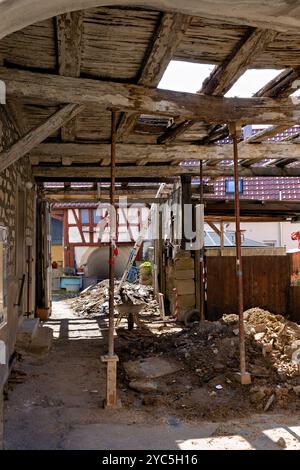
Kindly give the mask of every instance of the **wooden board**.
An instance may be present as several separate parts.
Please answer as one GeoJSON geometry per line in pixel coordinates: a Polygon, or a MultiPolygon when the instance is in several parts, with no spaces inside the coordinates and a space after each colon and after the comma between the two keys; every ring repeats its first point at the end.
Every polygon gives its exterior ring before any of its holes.
{"type": "MultiPolygon", "coordinates": [[[[278,314],[286,314],[288,310],[288,292],[290,285],[290,261],[288,256],[269,256],[253,257],[243,257],[244,310],[254,307],[259,307],[278,314]]],[[[235,265],[235,257],[207,257],[207,302],[208,318],[212,320],[220,318],[223,314],[238,313],[235,265]]]]}

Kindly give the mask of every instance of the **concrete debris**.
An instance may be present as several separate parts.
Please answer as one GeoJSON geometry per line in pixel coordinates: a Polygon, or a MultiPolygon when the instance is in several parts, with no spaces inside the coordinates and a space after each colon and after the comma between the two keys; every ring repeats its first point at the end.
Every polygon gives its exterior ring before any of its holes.
{"type": "Polygon", "coordinates": [[[264,408],[264,412],[268,411],[271,406],[273,403],[275,399],[275,394],[272,394],[270,398],[268,400],[264,408]]]}
{"type": "MultiPolygon", "coordinates": [[[[163,378],[157,378],[159,389],[156,393],[164,390],[163,399],[171,408],[176,401],[176,406],[182,407],[193,416],[199,409],[189,402],[191,391],[186,387],[189,385],[200,390],[202,417],[216,417],[248,413],[252,410],[260,411],[272,409],[287,408],[299,410],[300,376],[298,365],[292,362],[292,356],[300,338],[300,326],[280,316],[258,308],[247,310],[245,317],[246,343],[246,360],[248,372],[251,374],[252,384],[249,388],[241,385],[239,371],[239,337],[235,334],[238,327],[238,315],[225,315],[218,321],[211,322],[206,320],[195,323],[178,331],[178,325],[170,326],[167,330],[160,332],[149,324],[147,333],[140,330],[132,332],[119,331],[116,343],[116,351],[120,358],[121,369],[119,378],[126,384],[134,378],[123,361],[128,361],[140,369],[141,364],[163,359],[165,364],[180,364],[182,369],[174,377],[176,384],[163,382],[163,378]],[[218,384],[222,386],[222,393],[216,392],[218,384]],[[121,372],[124,366],[125,372],[121,372]]],[[[143,380],[160,376],[147,373],[142,374],[143,380]]],[[[161,370],[167,370],[164,364],[161,370]]]]}
{"type": "Polygon", "coordinates": [[[155,357],[150,357],[136,361],[129,361],[124,364],[124,368],[127,375],[130,379],[149,379],[156,378],[172,374],[179,371],[182,367],[181,365],[175,362],[171,362],[154,356],[155,357]]]}
{"type": "Polygon", "coordinates": [[[152,381],[144,380],[146,381],[140,380],[133,380],[129,382],[129,386],[130,388],[142,393],[156,392],[158,389],[158,384],[152,381]]]}
{"type": "MultiPolygon", "coordinates": [[[[93,286],[90,286],[82,292],[79,296],[75,298],[71,305],[74,311],[78,316],[92,318],[100,315],[104,315],[108,314],[108,292],[109,280],[104,280],[93,286]]],[[[155,300],[152,286],[148,286],[126,282],[123,285],[122,290],[123,296],[127,297],[127,299],[135,304],[144,303],[147,305],[143,308],[143,313],[148,313],[159,314],[159,307],[157,301],[155,300]]],[[[123,303],[120,295],[115,295],[115,305],[123,303]]],[[[118,281],[116,281],[116,288],[118,284],[118,281]]]]}
{"type": "Polygon", "coordinates": [[[276,441],[278,442],[276,442],[278,446],[282,448],[286,448],[287,447],[285,439],[282,437],[281,437],[276,441]]]}

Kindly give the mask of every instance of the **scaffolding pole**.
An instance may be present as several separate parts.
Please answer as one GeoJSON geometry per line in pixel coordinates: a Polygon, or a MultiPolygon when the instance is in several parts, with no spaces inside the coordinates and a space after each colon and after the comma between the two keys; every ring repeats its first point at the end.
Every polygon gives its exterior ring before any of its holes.
{"type": "Polygon", "coordinates": [[[108,342],[108,355],[102,357],[102,361],[107,363],[107,374],[106,393],[105,408],[115,408],[118,406],[117,393],[117,368],[118,356],[115,355],[114,350],[114,303],[115,275],[114,252],[116,245],[116,231],[115,196],[116,152],[116,112],[112,109],[111,116],[111,168],[110,203],[111,209],[110,214],[110,234],[109,257],[109,319],[108,342]]]}
{"type": "Polygon", "coordinates": [[[230,125],[230,131],[233,141],[234,165],[234,190],[235,212],[236,249],[236,266],[237,288],[238,304],[239,326],[239,341],[240,363],[240,379],[242,384],[247,384],[251,383],[251,378],[250,374],[246,372],[245,336],[244,323],[244,307],[243,284],[243,274],[242,263],[241,242],[240,215],[239,185],[238,162],[238,148],[237,127],[235,123],[230,125]]]}
{"type": "MultiPolygon", "coordinates": [[[[203,239],[203,245],[200,250],[200,318],[201,320],[205,320],[205,279],[204,275],[205,263],[205,251],[204,236],[203,239]]],[[[203,205],[204,203],[204,195],[203,172],[203,162],[204,161],[200,160],[200,169],[199,176],[200,180],[199,182],[200,200],[200,204],[203,205]]]]}

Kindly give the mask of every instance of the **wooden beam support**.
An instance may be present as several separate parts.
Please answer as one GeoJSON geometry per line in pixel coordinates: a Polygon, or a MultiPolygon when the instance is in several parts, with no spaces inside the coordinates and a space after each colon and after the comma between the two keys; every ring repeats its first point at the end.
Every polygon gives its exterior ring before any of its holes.
{"type": "Polygon", "coordinates": [[[221,238],[221,232],[213,222],[207,221],[207,223],[217,235],[221,238]]]}
{"type": "MultiPolygon", "coordinates": [[[[137,84],[147,87],[156,87],[160,81],[167,67],[184,35],[187,26],[190,20],[189,16],[176,13],[168,13],[163,14],[153,39],[152,44],[146,55],[142,69],[137,84]]],[[[133,130],[138,121],[139,113],[123,113],[117,129],[117,141],[125,140],[133,130]]]]}
{"type": "Polygon", "coordinates": [[[293,69],[291,68],[283,71],[282,73],[278,75],[257,92],[254,96],[259,97],[266,97],[275,98],[279,96],[283,98],[286,98],[300,87],[300,81],[297,87],[297,81],[300,77],[300,67],[293,69]]]}
{"type": "MultiPolygon", "coordinates": [[[[260,97],[283,98],[287,98],[295,91],[300,87],[300,67],[297,68],[285,70],[271,81],[264,87],[255,94],[256,97],[260,97]]],[[[247,142],[261,142],[273,137],[291,127],[295,124],[293,121],[288,121],[282,125],[275,125],[260,132],[249,138],[247,142]]]]}
{"type": "Polygon", "coordinates": [[[300,104],[294,104],[291,99],[279,100],[268,98],[226,98],[177,92],[166,90],[148,88],[137,85],[133,85],[80,78],[74,78],[10,69],[0,67],[0,79],[5,81],[7,90],[7,96],[42,99],[60,103],[74,103],[120,109],[155,115],[182,117],[188,120],[206,121],[212,123],[222,123],[226,121],[257,124],[268,123],[281,124],[288,122],[299,122],[300,116],[300,104]]]}
{"type": "Polygon", "coordinates": [[[2,151],[0,154],[0,172],[4,170],[12,164],[16,162],[63,125],[82,111],[83,107],[80,105],[72,104],[68,104],[48,118],[43,124],[32,130],[6,150],[2,151]]]}
{"type": "Polygon", "coordinates": [[[227,93],[233,85],[243,74],[249,66],[266,48],[275,38],[277,34],[277,32],[269,30],[253,29],[251,28],[234,50],[233,50],[222,64],[214,69],[211,74],[204,82],[200,92],[208,95],[221,96],[227,93]]]}
{"type": "MultiPolygon", "coordinates": [[[[98,178],[110,180],[110,167],[83,167],[73,166],[59,167],[37,166],[32,168],[33,174],[36,178],[43,181],[62,180],[73,179],[74,181],[79,180],[88,180],[92,181],[98,178]]],[[[145,166],[141,167],[135,166],[127,166],[117,167],[116,176],[119,179],[129,179],[133,180],[141,178],[155,178],[159,179],[170,178],[177,176],[186,175],[198,176],[198,166],[177,166],[157,165],[155,166],[145,166]]],[[[274,167],[253,167],[249,168],[239,167],[239,175],[242,177],[251,177],[256,176],[265,177],[300,176],[300,167],[287,167],[282,168],[274,167]]],[[[226,176],[233,176],[233,167],[220,167],[211,169],[209,168],[203,168],[203,176],[217,177],[226,176]]]]}
{"type": "MultiPolygon", "coordinates": [[[[226,144],[220,145],[170,145],[140,144],[117,144],[117,163],[136,163],[140,162],[144,163],[179,162],[185,160],[208,160],[212,162],[207,166],[217,164],[222,160],[232,160],[233,158],[230,145],[226,144]]],[[[62,162],[62,158],[68,157],[72,159],[74,164],[89,164],[98,163],[102,160],[106,160],[107,165],[109,165],[109,159],[110,144],[89,144],[67,143],[44,143],[39,145],[30,152],[30,157],[34,166],[40,163],[58,164],[62,162]]],[[[250,160],[254,163],[262,159],[287,159],[291,158],[300,159],[300,147],[299,143],[288,142],[286,143],[275,142],[277,143],[253,144],[241,143],[239,146],[239,154],[241,159],[246,160],[250,160]]]]}
{"type": "MultiPolygon", "coordinates": [[[[273,41],[278,33],[273,31],[250,28],[243,39],[239,43],[235,49],[231,52],[222,64],[214,68],[210,76],[205,80],[199,93],[214,96],[221,96],[225,94],[245,71],[250,64],[257,56],[261,54],[268,44],[273,41]]],[[[158,140],[158,143],[168,143],[172,141],[192,126],[196,120],[189,120],[174,126],[166,131],[158,140]]]]}
{"type": "Polygon", "coordinates": [[[261,131],[248,138],[245,142],[248,143],[254,143],[266,141],[266,140],[275,136],[279,133],[283,132],[290,127],[291,127],[295,124],[293,122],[289,122],[279,126],[272,126],[261,131]]]}
{"type": "MultiPolygon", "coordinates": [[[[70,12],[56,17],[57,54],[58,70],[59,75],[70,77],[80,77],[82,43],[83,21],[83,10],[80,11],[70,12]]],[[[76,119],[74,118],[61,128],[61,137],[64,142],[74,141],[76,136],[76,119]]]]}

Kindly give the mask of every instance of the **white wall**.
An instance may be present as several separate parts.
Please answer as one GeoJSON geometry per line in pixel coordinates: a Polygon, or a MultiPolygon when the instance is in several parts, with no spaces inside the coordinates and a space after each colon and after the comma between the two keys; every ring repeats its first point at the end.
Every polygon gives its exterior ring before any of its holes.
{"type": "MultiPolygon", "coordinates": [[[[276,247],[285,246],[287,250],[298,250],[298,242],[291,239],[291,233],[293,232],[300,231],[300,223],[281,222],[241,222],[241,229],[245,230],[244,234],[246,238],[249,238],[256,241],[264,243],[274,241],[276,247]]],[[[223,223],[226,231],[231,231],[235,230],[235,223],[223,223]]],[[[208,230],[212,230],[209,227],[208,230]]]]}

